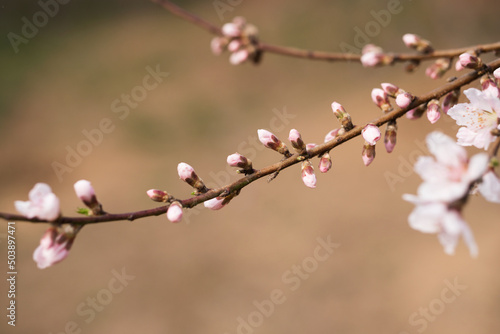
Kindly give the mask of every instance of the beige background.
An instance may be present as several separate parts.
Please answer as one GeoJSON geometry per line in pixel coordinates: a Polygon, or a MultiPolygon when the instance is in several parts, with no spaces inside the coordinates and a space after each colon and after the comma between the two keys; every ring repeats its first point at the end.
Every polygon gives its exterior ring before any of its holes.
{"type": "MultiPolygon", "coordinates": [[[[375,162],[367,169],[360,158],[362,140],[358,138],[332,151],[334,167],[328,174],[318,175],[318,186],[314,191],[303,186],[298,167],[288,169],[270,184],[261,179],[248,187],[219,213],[197,208],[180,224],[171,224],[164,215],[132,222],[116,222],[84,227],[65,261],[47,270],[38,270],[31,257],[47,225],[17,222],[17,327],[6,326],[5,308],[8,302],[5,281],[1,287],[1,333],[232,333],[497,333],[500,325],[499,249],[499,207],[474,196],[464,212],[480,247],[480,258],[471,259],[462,241],[455,256],[446,256],[436,237],[411,230],[406,222],[413,205],[400,200],[403,193],[415,193],[421,179],[407,169],[419,154],[427,132],[439,129],[453,136],[457,126],[444,118],[432,127],[426,119],[412,121],[400,119],[397,148],[390,156],[379,143],[375,162]],[[323,262],[312,261],[318,242],[329,238],[340,246],[323,262]],[[110,294],[109,283],[116,289],[113,270],[135,277],[119,292],[110,294]],[[259,318],[255,304],[270,299],[272,294],[281,302],[259,318]],[[89,297],[106,303],[90,322],[89,297]],[[290,270],[304,263],[309,269],[309,276],[295,274],[290,270]],[[391,187],[385,179],[389,172],[402,177],[391,187]],[[447,284],[457,282],[461,288],[453,295],[447,284]],[[238,328],[240,317],[256,327],[238,328]],[[427,321],[422,313],[430,307],[427,321]]],[[[446,82],[424,77],[425,64],[412,74],[405,73],[402,64],[380,69],[363,69],[359,64],[331,63],[301,60],[265,54],[261,65],[230,66],[227,54],[213,57],[209,48],[211,36],[148,1],[120,2],[74,1],[60,7],[58,13],[16,53],[4,37],[0,55],[2,66],[0,98],[1,211],[14,211],[13,200],[25,200],[35,182],[48,182],[61,200],[62,213],[70,216],[81,204],[73,192],[73,183],[81,178],[91,180],[107,212],[123,212],[155,207],[144,192],[151,188],[165,189],[179,198],[189,197],[190,188],[177,179],[176,167],[179,162],[189,162],[206,182],[214,186],[218,179],[236,180],[237,174],[226,172],[226,156],[243,147],[257,169],[275,162],[280,156],[253,143],[258,128],[270,129],[285,141],[291,128],[298,128],[306,142],[321,142],[328,131],[338,126],[329,106],[333,100],[342,103],[357,124],[367,123],[381,114],[370,100],[370,90],[383,82],[392,82],[413,93],[422,94],[446,82]],[[64,163],[67,146],[74,148],[85,138],[81,131],[96,129],[102,119],[109,118],[115,127],[75,168],[58,179],[51,166],[54,161],[64,163]],[[111,102],[142,84],[147,68],[157,66],[170,75],[122,120],[111,110],[111,102]],[[271,120],[284,108],[292,117],[281,123],[271,120]]],[[[269,43],[338,52],[342,42],[354,45],[357,27],[364,32],[368,23],[381,28],[369,41],[396,52],[406,51],[400,37],[410,31],[431,39],[436,48],[451,48],[498,41],[498,3],[494,1],[400,1],[401,12],[393,15],[383,28],[370,13],[388,9],[388,1],[353,1],[337,2],[319,1],[242,1],[219,18],[212,1],[178,3],[214,23],[221,24],[240,14],[259,27],[262,40],[269,43]]],[[[35,1],[2,6],[2,34],[21,33],[22,17],[30,18],[41,8],[35,1]]],[[[1,223],[0,263],[6,263],[5,222],[1,223]]]]}

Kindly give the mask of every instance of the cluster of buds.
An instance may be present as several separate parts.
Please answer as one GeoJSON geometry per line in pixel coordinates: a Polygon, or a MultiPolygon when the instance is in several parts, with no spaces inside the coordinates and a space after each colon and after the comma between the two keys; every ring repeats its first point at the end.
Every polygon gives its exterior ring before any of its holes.
{"type": "Polygon", "coordinates": [[[361,63],[365,67],[372,67],[391,64],[393,61],[393,57],[384,53],[383,49],[381,47],[371,44],[366,44],[362,49],[361,63]]]}
{"type": "MultiPolygon", "coordinates": [[[[44,234],[40,241],[40,245],[36,249],[33,254],[33,259],[37,264],[38,268],[43,269],[51,266],[65,259],[68,255],[70,249],[77,234],[84,225],[62,224],[58,224],[55,221],[44,234]]],[[[60,214],[60,203],[59,199],[52,191],[49,185],[42,183],[38,183],[29,191],[29,201],[15,201],[15,207],[20,213],[28,218],[36,218],[53,222],[59,218],[60,214]]],[[[90,210],[80,210],[77,212],[96,215],[101,215],[106,213],[102,210],[102,205],[98,202],[93,188],[90,182],[86,180],[79,180],[74,185],[74,189],[76,194],[90,210]]]]}
{"type": "Polygon", "coordinates": [[[231,23],[227,23],[222,26],[222,36],[219,36],[212,39],[211,44],[211,49],[214,54],[219,55],[226,49],[231,52],[230,63],[234,65],[237,65],[249,60],[256,64],[260,61],[261,56],[261,52],[258,48],[258,38],[257,40],[258,30],[254,25],[247,23],[245,18],[241,17],[235,17],[231,23]]]}
{"type": "Polygon", "coordinates": [[[426,69],[425,74],[432,79],[438,79],[440,78],[450,69],[451,65],[451,60],[447,58],[439,58],[432,64],[426,69]]]}
{"type": "Polygon", "coordinates": [[[170,203],[169,207],[167,211],[167,219],[172,222],[181,222],[183,214],[182,208],[182,204],[165,191],[156,189],[151,189],[147,191],[147,195],[154,201],[157,202],[170,203]]]}
{"type": "MultiPolygon", "coordinates": [[[[389,83],[382,83],[381,86],[383,91],[390,97],[394,98],[397,106],[401,108],[405,108],[409,106],[413,100],[414,96],[404,90],[393,84],[389,83]]],[[[372,92],[372,100],[378,105],[377,101],[380,99],[380,92],[374,94],[374,91],[379,89],[373,89],[372,92]]],[[[379,106],[385,113],[383,106],[379,106]]],[[[385,100],[383,96],[382,95],[382,100],[385,100]]],[[[387,110],[390,111],[390,109],[387,110]]],[[[389,106],[390,108],[390,103],[389,106]]]]}
{"type": "Polygon", "coordinates": [[[365,141],[362,152],[362,159],[365,165],[366,166],[370,165],[373,161],[375,157],[375,146],[377,141],[381,138],[381,134],[379,128],[373,124],[369,124],[364,127],[362,131],[362,135],[365,141]]]}

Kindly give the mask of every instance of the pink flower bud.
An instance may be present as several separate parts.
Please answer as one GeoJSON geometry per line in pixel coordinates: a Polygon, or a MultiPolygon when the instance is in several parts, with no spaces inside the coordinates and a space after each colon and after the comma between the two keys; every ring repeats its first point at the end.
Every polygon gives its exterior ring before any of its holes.
{"type": "Polygon", "coordinates": [[[177,169],[180,179],[184,181],[190,185],[194,188],[199,192],[203,193],[207,191],[208,190],[205,186],[203,182],[198,176],[194,170],[189,164],[185,163],[181,162],[183,163],[179,163],[177,169]]]}
{"type": "Polygon", "coordinates": [[[183,213],[182,206],[179,202],[175,201],[176,202],[171,203],[167,211],[167,219],[172,222],[180,222],[182,219],[183,213]]]}
{"type": "Polygon", "coordinates": [[[462,71],[464,68],[461,63],[460,59],[459,58],[455,64],[455,70],[458,71],[462,71]]]}
{"type": "Polygon", "coordinates": [[[429,101],[427,105],[427,117],[429,121],[433,124],[437,122],[440,118],[440,110],[439,101],[434,99],[434,100],[429,101]]]}
{"type": "Polygon", "coordinates": [[[381,138],[381,134],[379,128],[376,126],[372,124],[368,124],[363,128],[362,133],[363,138],[371,145],[375,145],[377,141],[381,138]]]}
{"type": "Polygon", "coordinates": [[[383,62],[384,58],[384,54],[382,48],[379,47],[372,44],[368,44],[363,47],[362,51],[361,62],[364,67],[373,67],[379,65],[383,62]]]}
{"type": "Polygon", "coordinates": [[[237,24],[233,23],[227,23],[222,26],[222,32],[225,36],[232,37],[239,37],[241,34],[241,30],[239,26],[237,24]]]}
{"type": "Polygon", "coordinates": [[[43,269],[53,265],[65,259],[68,255],[70,249],[78,231],[79,231],[81,227],[75,227],[68,225],[69,232],[59,231],[55,226],[51,226],[44,234],[40,241],[40,245],[36,249],[33,254],[33,258],[39,269],[43,269]]]}
{"type": "Polygon", "coordinates": [[[496,98],[500,97],[500,92],[496,82],[493,78],[488,75],[484,75],[480,80],[482,91],[485,92],[491,96],[496,97],[496,98]]]}
{"type": "Polygon", "coordinates": [[[334,129],[327,133],[325,137],[324,142],[327,142],[335,138],[339,133],[339,130],[341,129],[334,129]]]}
{"type": "Polygon", "coordinates": [[[278,139],[275,135],[268,131],[263,129],[259,129],[258,132],[258,137],[262,144],[266,147],[276,151],[286,156],[289,156],[290,154],[285,144],[278,139]]]}
{"type": "Polygon", "coordinates": [[[319,168],[319,170],[323,173],[325,173],[329,171],[330,170],[332,166],[332,162],[330,154],[327,152],[320,157],[319,168]]]}
{"type": "Polygon", "coordinates": [[[154,201],[159,202],[164,202],[168,201],[169,197],[170,197],[167,192],[160,190],[155,189],[151,189],[147,191],[147,195],[154,201]]]}
{"type": "Polygon", "coordinates": [[[396,103],[398,106],[399,107],[403,109],[409,106],[413,99],[413,96],[410,94],[406,92],[400,94],[398,94],[396,98],[396,103]]]}
{"type": "Polygon", "coordinates": [[[227,45],[227,41],[225,38],[219,37],[214,37],[211,41],[211,45],[210,43],[212,53],[215,55],[219,55],[223,52],[226,45],[227,45]]]}
{"type": "Polygon", "coordinates": [[[341,123],[344,129],[348,131],[352,129],[353,127],[352,123],[351,116],[347,113],[342,105],[334,101],[331,105],[333,112],[336,117],[341,123]]]}
{"type": "Polygon", "coordinates": [[[299,132],[295,129],[291,129],[289,135],[289,140],[291,143],[293,148],[299,153],[303,151],[306,147],[303,141],[299,132]]]}
{"type": "Polygon", "coordinates": [[[215,198],[205,201],[204,204],[205,207],[212,210],[218,210],[224,207],[226,204],[222,203],[224,202],[224,198],[222,197],[215,197],[215,198]]]}
{"type": "Polygon", "coordinates": [[[446,114],[448,114],[449,109],[455,105],[458,101],[460,93],[459,89],[450,92],[445,95],[443,99],[441,107],[442,107],[442,111],[446,114]]]}
{"type": "Polygon", "coordinates": [[[234,167],[238,167],[243,169],[243,172],[249,172],[253,171],[252,164],[252,162],[248,159],[237,152],[227,157],[227,162],[229,166],[234,167]]]}
{"type": "Polygon", "coordinates": [[[425,104],[421,104],[415,108],[410,110],[406,113],[406,116],[407,118],[412,120],[419,119],[423,114],[426,110],[426,106],[425,104]]]}
{"type": "Polygon", "coordinates": [[[462,67],[467,68],[476,69],[482,66],[483,65],[481,59],[474,55],[470,53],[467,52],[462,54],[459,57],[459,61],[462,67]]]}
{"type": "Polygon", "coordinates": [[[248,59],[249,55],[249,51],[246,49],[242,49],[232,53],[229,60],[232,65],[238,65],[244,62],[248,59]]]}
{"type": "Polygon", "coordinates": [[[445,58],[441,58],[439,59],[438,59],[431,65],[425,71],[426,75],[433,79],[438,79],[442,77],[449,69],[451,65],[451,61],[449,59],[445,58]]]}
{"type": "Polygon", "coordinates": [[[365,166],[369,166],[373,161],[375,157],[375,146],[373,145],[371,145],[367,142],[366,141],[364,147],[363,145],[362,155],[362,159],[365,166]]]}
{"type": "Polygon", "coordinates": [[[391,107],[388,97],[387,93],[383,90],[379,88],[374,88],[371,93],[372,101],[380,108],[385,112],[386,112],[390,111],[391,107]]]}
{"type": "Polygon", "coordinates": [[[240,40],[236,39],[230,42],[227,47],[229,52],[235,52],[242,47],[242,44],[240,40]]]}
{"type": "Polygon", "coordinates": [[[43,220],[52,221],[56,220],[59,216],[60,212],[60,203],[58,197],[52,193],[50,186],[44,183],[38,183],[29,191],[29,201],[15,201],[16,210],[28,218],[38,218],[43,220]]]}
{"type": "Polygon", "coordinates": [[[415,34],[405,34],[403,37],[403,41],[408,48],[414,49],[418,51],[419,52],[425,53],[429,53],[433,52],[433,49],[429,41],[426,40],[415,34]]]}
{"type": "Polygon", "coordinates": [[[399,87],[393,84],[389,83],[382,83],[381,86],[385,93],[389,96],[394,98],[397,94],[399,91],[399,87]]]}
{"type": "Polygon", "coordinates": [[[89,181],[85,180],[78,180],[74,185],[74,189],[76,193],[77,197],[78,197],[86,204],[96,200],[95,197],[95,193],[94,189],[89,181]]]}
{"type": "Polygon", "coordinates": [[[385,130],[384,142],[387,153],[391,153],[394,149],[396,144],[397,138],[397,127],[395,119],[394,121],[389,121],[387,125],[386,132],[385,130]]]}
{"type": "Polygon", "coordinates": [[[311,188],[315,188],[316,186],[316,177],[314,173],[314,170],[310,161],[306,160],[302,162],[301,167],[301,176],[304,183],[307,187],[311,188]]]}
{"type": "Polygon", "coordinates": [[[494,72],[493,70],[493,74],[496,79],[500,80],[500,68],[497,68],[494,72]]]}

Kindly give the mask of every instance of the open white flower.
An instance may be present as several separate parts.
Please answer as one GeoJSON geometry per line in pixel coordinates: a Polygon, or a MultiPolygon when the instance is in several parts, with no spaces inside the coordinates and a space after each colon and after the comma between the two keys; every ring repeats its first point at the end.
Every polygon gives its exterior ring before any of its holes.
{"type": "Polygon", "coordinates": [[[418,188],[418,196],[403,194],[403,199],[416,205],[408,220],[411,227],[424,233],[436,233],[447,254],[453,254],[460,236],[462,236],[469,249],[471,255],[476,256],[478,252],[473,235],[469,227],[462,217],[461,210],[473,185],[482,180],[479,190],[488,200],[494,201],[497,195],[500,199],[500,182],[494,174],[487,173],[489,158],[486,153],[479,153],[468,159],[465,149],[454,142],[450,137],[438,132],[432,132],[427,137],[427,146],[434,157],[420,157],[414,167],[416,172],[421,176],[424,181],[418,188]]]}
{"type": "Polygon", "coordinates": [[[487,92],[478,90],[479,89],[471,88],[464,91],[464,93],[470,101],[470,103],[465,103],[457,104],[448,111],[448,115],[454,119],[458,125],[462,126],[457,133],[458,144],[465,146],[474,146],[478,148],[483,148],[486,150],[491,142],[496,138],[490,132],[495,128],[500,129],[499,121],[500,115],[500,99],[487,92]]]}
{"type": "Polygon", "coordinates": [[[52,193],[50,186],[44,183],[37,183],[29,193],[29,201],[15,201],[15,207],[20,213],[28,218],[37,218],[50,221],[54,221],[59,217],[60,211],[60,203],[58,197],[52,193]]]}

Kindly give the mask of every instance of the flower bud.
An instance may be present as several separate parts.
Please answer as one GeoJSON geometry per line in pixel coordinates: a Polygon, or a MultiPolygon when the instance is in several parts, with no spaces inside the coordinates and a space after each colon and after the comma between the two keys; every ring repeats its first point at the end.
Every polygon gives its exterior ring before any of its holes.
{"type": "Polygon", "coordinates": [[[413,96],[409,93],[405,92],[398,94],[396,98],[396,103],[398,106],[399,107],[403,109],[409,106],[413,100],[413,96]]]}
{"type": "Polygon", "coordinates": [[[181,162],[183,163],[179,163],[177,169],[180,179],[184,181],[196,189],[196,192],[203,193],[207,191],[208,190],[201,179],[198,176],[192,167],[186,163],[181,162]]]}
{"type": "Polygon", "coordinates": [[[291,129],[289,135],[289,140],[291,143],[293,148],[299,153],[303,152],[306,147],[305,143],[303,141],[299,132],[295,129],[291,129]]]}
{"type": "Polygon", "coordinates": [[[238,65],[246,61],[249,57],[249,51],[246,49],[242,49],[232,53],[229,60],[232,65],[238,65]]]}
{"type": "Polygon", "coordinates": [[[228,51],[233,52],[235,52],[242,47],[242,45],[241,40],[237,39],[230,41],[229,44],[227,46],[228,51]]]}
{"type": "Polygon", "coordinates": [[[373,67],[382,64],[384,59],[384,54],[382,48],[379,47],[372,44],[368,44],[363,47],[362,51],[361,62],[364,67],[373,67]]]}
{"type": "Polygon", "coordinates": [[[437,122],[440,118],[440,108],[439,101],[435,99],[432,100],[427,103],[427,117],[429,121],[433,124],[437,122]]]}
{"type": "Polygon", "coordinates": [[[378,140],[380,139],[381,135],[380,131],[378,127],[372,124],[368,124],[363,128],[362,133],[363,138],[371,145],[375,145],[378,140]]]}
{"type": "Polygon", "coordinates": [[[494,77],[498,80],[500,80],[500,68],[498,68],[494,71],[493,72],[494,77]]]}
{"type": "Polygon", "coordinates": [[[490,75],[484,75],[480,80],[481,85],[482,89],[483,92],[487,92],[490,95],[494,97],[500,97],[500,92],[496,82],[490,75]]]}
{"type": "Polygon", "coordinates": [[[455,69],[458,73],[458,71],[462,71],[464,68],[461,63],[460,59],[458,59],[455,64],[455,69]]]}
{"type": "Polygon", "coordinates": [[[288,149],[284,143],[280,140],[272,133],[268,131],[263,129],[259,129],[258,132],[258,137],[262,144],[266,147],[276,151],[286,156],[286,157],[290,156],[290,153],[288,149]]]}
{"type": "Polygon", "coordinates": [[[222,32],[225,36],[232,37],[239,37],[241,34],[241,27],[238,25],[234,23],[227,23],[222,26],[222,32]]]}
{"type": "Polygon", "coordinates": [[[399,87],[393,84],[389,83],[382,83],[381,86],[384,92],[389,96],[393,98],[395,98],[400,89],[399,88],[399,87]]]}
{"type": "Polygon", "coordinates": [[[322,155],[321,155],[319,164],[318,169],[319,167],[320,172],[324,173],[328,172],[331,168],[332,166],[332,162],[330,154],[327,152],[326,152],[322,155]]]}
{"type": "Polygon", "coordinates": [[[394,149],[396,144],[397,138],[397,125],[395,120],[393,120],[388,122],[386,129],[384,138],[384,142],[387,153],[391,153],[394,149]]]}
{"type": "Polygon", "coordinates": [[[403,37],[403,41],[408,48],[417,50],[417,51],[425,54],[430,53],[434,51],[432,46],[430,42],[426,40],[415,34],[405,34],[403,37]]]}
{"type": "Polygon", "coordinates": [[[219,55],[222,54],[223,51],[227,44],[227,39],[223,37],[214,37],[211,41],[211,45],[210,43],[212,53],[215,55],[219,55]]]}
{"type": "Polygon", "coordinates": [[[208,200],[204,202],[204,206],[209,209],[214,210],[218,210],[224,207],[227,204],[224,204],[224,197],[215,197],[215,198],[208,200]]]}
{"type": "Polygon", "coordinates": [[[345,110],[342,105],[334,101],[331,105],[333,112],[336,117],[341,123],[343,128],[347,131],[351,130],[354,127],[352,123],[351,117],[345,110]]]}
{"type": "Polygon", "coordinates": [[[426,110],[426,106],[425,104],[421,104],[415,108],[410,110],[407,112],[406,111],[406,116],[407,118],[412,120],[419,119],[423,114],[426,110]]]}
{"type": "Polygon", "coordinates": [[[333,139],[337,136],[339,135],[339,133],[340,129],[334,129],[327,133],[325,137],[324,142],[327,142],[333,139]]]}
{"type": "Polygon", "coordinates": [[[167,202],[170,198],[170,197],[168,193],[164,191],[155,189],[151,189],[147,191],[147,194],[153,201],[158,202],[167,202]]]}
{"type": "Polygon", "coordinates": [[[182,219],[183,214],[182,205],[177,201],[173,201],[175,202],[171,203],[168,209],[166,214],[168,220],[175,223],[176,222],[180,222],[182,219]]]}
{"type": "Polygon", "coordinates": [[[237,152],[227,157],[227,162],[229,166],[242,168],[241,172],[248,174],[253,172],[252,162],[248,159],[237,152]]]}
{"type": "Polygon", "coordinates": [[[451,91],[444,96],[441,107],[442,107],[442,111],[446,114],[448,114],[448,110],[456,104],[457,104],[459,97],[460,93],[460,89],[456,89],[456,90],[451,91]]]}
{"type": "Polygon", "coordinates": [[[374,88],[373,90],[372,88],[371,96],[374,103],[385,112],[389,112],[392,108],[389,101],[387,93],[383,90],[379,88],[374,88]]]}
{"type": "Polygon", "coordinates": [[[483,63],[480,58],[473,54],[469,52],[465,52],[467,53],[462,53],[459,57],[459,61],[462,67],[467,68],[473,69],[477,69],[483,66],[483,63]]]}
{"type": "Polygon", "coordinates": [[[85,205],[92,210],[92,215],[97,215],[104,214],[104,211],[102,210],[102,206],[98,201],[95,195],[94,189],[89,181],[85,180],[78,180],[74,185],[74,189],[76,194],[85,205]]]}
{"type": "Polygon", "coordinates": [[[362,159],[365,165],[365,166],[369,166],[373,161],[375,157],[375,147],[374,145],[370,145],[370,143],[366,142],[365,141],[362,152],[362,159]]]}
{"type": "Polygon", "coordinates": [[[58,228],[55,226],[50,226],[48,230],[44,234],[40,241],[40,245],[36,249],[33,254],[33,260],[36,262],[39,269],[44,269],[53,265],[65,259],[69,255],[69,251],[76,235],[81,228],[81,226],[76,227],[72,225],[68,225],[63,228],[58,228]]]}
{"type": "Polygon", "coordinates": [[[433,79],[438,79],[442,77],[449,69],[451,65],[451,63],[450,59],[446,58],[439,58],[431,65],[425,71],[426,75],[433,79]]]}
{"type": "Polygon", "coordinates": [[[301,176],[304,183],[307,187],[311,188],[315,188],[316,186],[316,176],[315,176],[313,167],[310,161],[306,160],[301,163],[301,176]]]}

